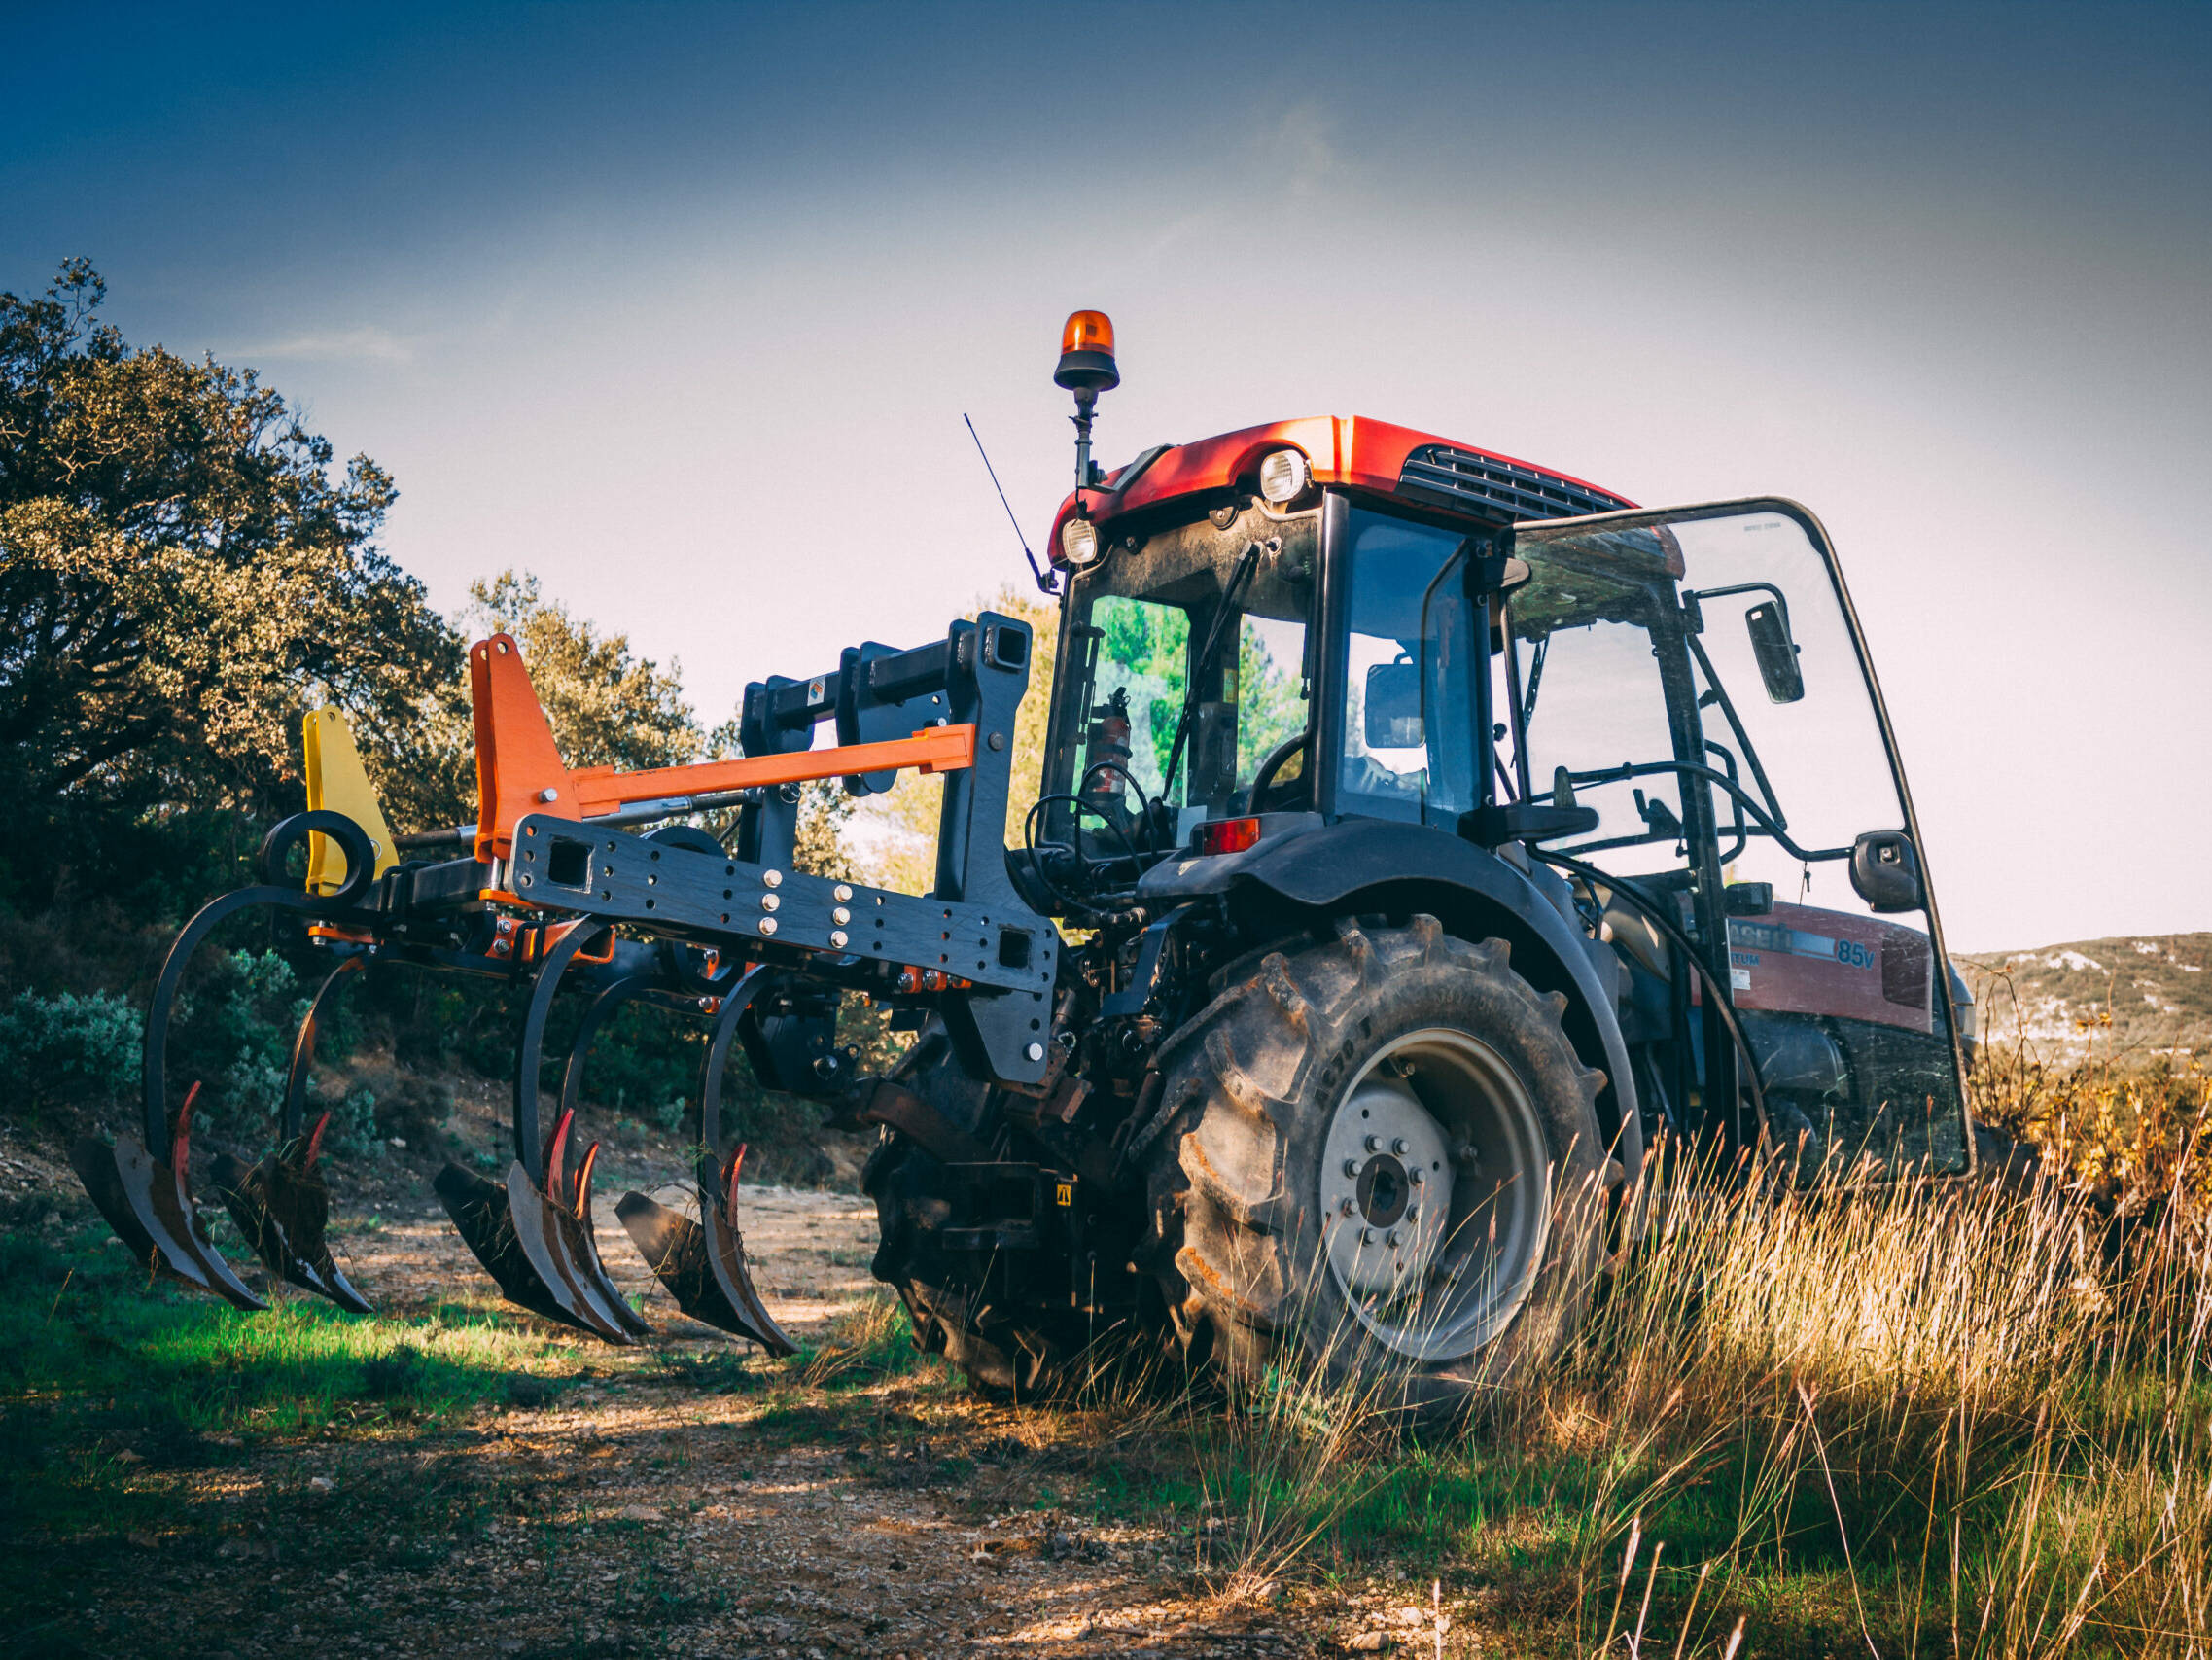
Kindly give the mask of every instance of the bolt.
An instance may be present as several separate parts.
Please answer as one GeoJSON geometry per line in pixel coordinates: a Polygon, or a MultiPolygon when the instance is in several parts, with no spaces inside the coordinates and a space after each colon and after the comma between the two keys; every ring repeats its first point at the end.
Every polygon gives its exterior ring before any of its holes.
{"type": "Polygon", "coordinates": [[[548,787],[539,791],[538,799],[543,803],[553,803],[559,799],[559,791],[554,788],[548,787]]]}
{"type": "Polygon", "coordinates": [[[707,996],[700,996],[695,1000],[697,1008],[703,1012],[711,1011],[718,1000],[707,996]]]}
{"type": "Polygon", "coordinates": [[[1359,1235],[1360,1243],[1364,1245],[1374,1243],[1376,1237],[1375,1230],[1370,1227],[1361,1228],[1359,1235]]]}
{"type": "Polygon", "coordinates": [[[1390,1149],[1392,1153],[1401,1157],[1410,1151],[1410,1145],[1408,1141],[1402,1138],[1393,1138],[1390,1145],[1390,1149]]]}
{"type": "Polygon", "coordinates": [[[1397,1247],[1401,1242],[1400,1231],[1396,1228],[1389,1228],[1386,1235],[1386,1244],[1391,1247],[1397,1247]]]}
{"type": "Polygon", "coordinates": [[[1410,1224],[1418,1220],[1418,1206],[1409,1204],[1403,1215],[1403,1220],[1410,1224]]]}
{"type": "Polygon", "coordinates": [[[1382,1146],[1381,1137],[1371,1134],[1365,1137],[1363,1141],[1364,1149],[1371,1153],[1379,1151],[1382,1146]]]}
{"type": "Polygon", "coordinates": [[[768,869],[762,872],[763,885],[771,889],[780,887],[783,877],[781,872],[775,869],[768,869]]]}
{"type": "Polygon", "coordinates": [[[1005,747],[1005,738],[1003,733],[994,732],[988,737],[988,747],[994,752],[1002,752],[1005,747]]]}
{"type": "Polygon", "coordinates": [[[843,949],[849,940],[846,933],[842,931],[833,931],[829,936],[829,941],[832,946],[839,949],[843,949]]]}
{"type": "Polygon", "coordinates": [[[1347,1158],[1343,1164],[1343,1173],[1348,1177],[1357,1178],[1361,1167],[1357,1160],[1347,1158]]]}
{"type": "Polygon", "coordinates": [[[1349,1196],[1340,1201],[1339,1209],[1341,1215],[1349,1218],[1357,1214],[1355,1201],[1349,1196]]]}
{"type": "Polygon", "coordinates": [[[854,891],[850,885],[839,883],[833,888],[833,897],[836,901],[841,904],[847,903],[852,900],[854,891]]]}
{"type": "Polygon", "coordinates": [[[502,936],[511,935],[514,931],[516,926],[515,920],[510,917],[500,917],[496,925],[496,932],[502,936]]]}
{"type": "Polygon", "coordinates": [[[849,910],[842,905],[833,909],[832,920],[835,925],[842,927],[849,925],[851,918],[849,910]]]}
{"type": "Polygon", "coordinates": [[[764,936],[773,936],[777,930],[777,923],[774,917],[763,917],[759,923],[759,932],[764,936]]]}
{"type": "Polygon", "coordinates": [[[510,954],[512,948],[510,939],[502,938],[494,941],[492,947],[492,955],[504,957],[510,954]]]}
{"type": "Polygon", "coordinates": [[[1024,1051],[1028,1060],[1034,1063],[1041,1061],[1044,1057],[1044,1046],[1039,1042],[1031,1042],[1024,1051]]]}
{"type": "Polygon", "coordinates": [[[1419,1186],[1425,1179],[1425,1173],[1417,1166],[1408,1171],[1408,1179],[1409,1184],[1419,1186]]]}
{"type": "Polygon", "coordinates": [[[774,894],[764,894],[759,901],[762,911],[775,912],[780,906],[780,898],[774,894]]]}

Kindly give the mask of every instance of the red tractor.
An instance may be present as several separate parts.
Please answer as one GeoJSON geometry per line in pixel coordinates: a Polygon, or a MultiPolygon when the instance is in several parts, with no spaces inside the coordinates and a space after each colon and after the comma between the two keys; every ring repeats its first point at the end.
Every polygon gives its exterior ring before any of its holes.
{"type": "MultiPolygon", "coordinates": [[[[882,1223],[874,1271],[905,1299],[918,1339],[990,1387],[1048,1389],[1104,1339],[1253,1376],[1285,1355],[1435,1409],[1553,1350],[1578,1319],[1605,1254],[1628,1244],[1650,1151],[1769,1150],[1799,1178],[1967,1171],[1973,1007],[1945,954],[1901,761],[1838,561],[1812,514],[1778,498],[1646,511],[1588,482],[1367,418],[1307,418],[1148,450],[1109,474],[1089,460],[1095,399],[1118,380],[1106,318],[1071,318],[1057,379],[1076,394],[1077,477],[1051,535],[1060,625],[1041,796],[1008,838],[1010,734],[1032,657],[1025,626],[990,613],[919,651],[849,648],[834,672],[748,689],[742,760],[639,776],[565,772],[509,641],[477,646],[478,824],[402,839],[328,806],[280,825],[271,845],[313,841],[322,873],[214,901],[299,909],[340,965],[389,963],[530,980],[515,1095],[515,1160],[503,1184],[452,1169],[439,1185],[471,1243],[514,1301],[619,1342],[644,1332],[600,1267],[574,1117],[591,1030],[622,997],[711,1021],[695,1218],[630,1195],[617,1212],[686,1312],[780,1347],[736,1240],[737,1162],[719,1118],[720,1074],[735,1042],[767,1086],[820,1097],[834,1124],[878,1129],[864,1180],[882,1223]],[[927,897],[834,883],[790,867],[796,781],[840,776],[857,795],[886,788],[901,764],[946,773],[936,884],[927,897]],[[833,1039],[837,1000],[860,990],[917,1035],[891,1077],[859,1079],[833,1039]],[[552,999],[579,988],[594,999],[542,1135],[540,1046],[552,999]],[[682,819],[731,803],[742,809],[727,846],[682,819]]],[[[151,1026],[145,1140],[79,1148],[88,1187],[154,1265],[233,1295],[195,1223],[159,1055],[170,971],[151,1026]]],[[[298,1120],[303,1060],[284,1143],[256,1168],[219,1173],[228,1202],[271,1271],[334,1293],[311,1137],[298,1120]]]]}

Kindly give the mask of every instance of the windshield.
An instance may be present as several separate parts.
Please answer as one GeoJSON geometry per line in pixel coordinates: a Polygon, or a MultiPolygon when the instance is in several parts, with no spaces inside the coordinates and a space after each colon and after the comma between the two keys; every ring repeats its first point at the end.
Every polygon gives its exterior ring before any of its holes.
{"type": "Polygon", "coordinates": [[[1065,608],[1062,673],[1048,762],[1045,838],[1068,847],[1079,811],[1082,848],[1091,857],[1182,843],[1194,822],[1248,808],[1251,787],[1272,757],[1271,782],[1285,787],[1303,777],[1303,756],[1288,753],[1308,729],[1311,689],[1306,645],[1318,538],[1314,515],[1280,522],[1249,512],[1221,528],[1208,518],[1119,547],[1072,580],[1065,608]]]}

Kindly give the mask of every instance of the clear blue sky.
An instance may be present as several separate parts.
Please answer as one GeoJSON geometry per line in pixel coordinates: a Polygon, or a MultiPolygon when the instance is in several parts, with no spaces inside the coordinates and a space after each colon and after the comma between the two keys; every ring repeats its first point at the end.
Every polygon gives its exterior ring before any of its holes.
{"type": "Polygon", "coordinates": [[[337,445],[390,465],[404,490],[385,546],[452,608],[472,578],[513,564],[684,675],[711,720],[757,674],[820,670],[848,640],[918,641],[1020,567],[959,418],[972,412],[1034,541],[1069,467],[1063,397],[1048,384],[1058,322],[1074,305],[1104,305],[1120,325],[1125,384],[1104,406],[1103,457],[1300,412],[1367,412],[1549,463],[1651,504],[1776,491],[1812,505],[1841,546],[1901,733],[1954,944],[1967,949],[2212,924],[2212,563],[2200,496],[2212,466],[2212,7],[1093,6],[7,9],[0,17],[0,289],[36,289],[65,255],[94,257],[127,336],[261,367],[337,445]]]}

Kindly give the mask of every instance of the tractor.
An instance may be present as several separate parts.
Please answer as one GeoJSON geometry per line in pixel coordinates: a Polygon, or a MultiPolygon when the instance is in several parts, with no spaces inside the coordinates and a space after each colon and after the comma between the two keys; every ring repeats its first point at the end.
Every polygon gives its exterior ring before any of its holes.
{"type": "Polygon", "coordinates": [[[880,1218],[873,1272],[904,1300],[916,1338],[986,1389],[1031,1395],[1069,1385],[1110,1351],[1249,1381],[1289,1362],[1445,1414],[1515,1369],[1542,1365],[1574,1329],[1610,1256],[1633,1247],[1653,1191],[1703,1169],[1805,1183],[1968,1173],[1974,1006],[1946,954],[1909,791],[1863,636],[1828,536],[1805,508],[1772,497],[1652,511],[1569,476],[1371,418],[1303,418],[1144,450],[1109,473],[1090,458],[1097,401],[1120,380],[1108,319],[1089,310],[1069,318],[1055,380],[1074,395],[1075,471],[1037,580],[1060,605],[1042,779],[1034,807],[1009,825],[1013,727],[1036,653],[1026,624],[989,612],[924,648],[848,647],[833,671],[748,686],[739,758],[640,774],[564,767],[511,638],[471,649],[479,795],[476,823],[394,835],[335,714],[308,717],[309,809],[271,830],[262,884],[215,900],[184,929],[155,988],[139,1134],[79,1143],[74,1161],[102,1213],[153,1268],[252,1307],[262,1300],[206,1238],[189,1177],[191,1097],[172,1107],[162,1038],[186,959],[217,924],[252,906],[297,911],[334,967],[300,1032],[277,1146],[256,1166],[217,1160],[213,1182],[269,1275],[366,1308],[328,1252],[319,1138],[302,1111],[316,1021],[352,974],[390,968],[496,976],[525,988],[505,1180],[450,1166],[436,1184],[462,1234],[511,1302],[618,1344],[650,1333],[598,1256],[581,1085],[593,1032],[628,998],[708,1024],[695,1171],[680,1204],[628,1193],[614,1213],[685,1313],[780,1352],[790,1346],[749,1276],[738,1218],[743,1148],[720,1119],[721,1074],[739,1047],[763,1086],[818,1099],[830,1125],[876,1134],[862,1181],[880,1218]],[[792,867],[799,784],[825,778],[867,795],[910,766],[943,775],[934,885],[926,896],[829,880],[792,867]],[[913,1038],[888,1076],[864,1077],[835,1037],[838,1006],[861,993],[913,1038]],[[590,1000],[557,1078],[543,1077],[547,1013],[560,996],[590,1000]],[[725,838],[699,820],[734,808],[725,838]]]}

